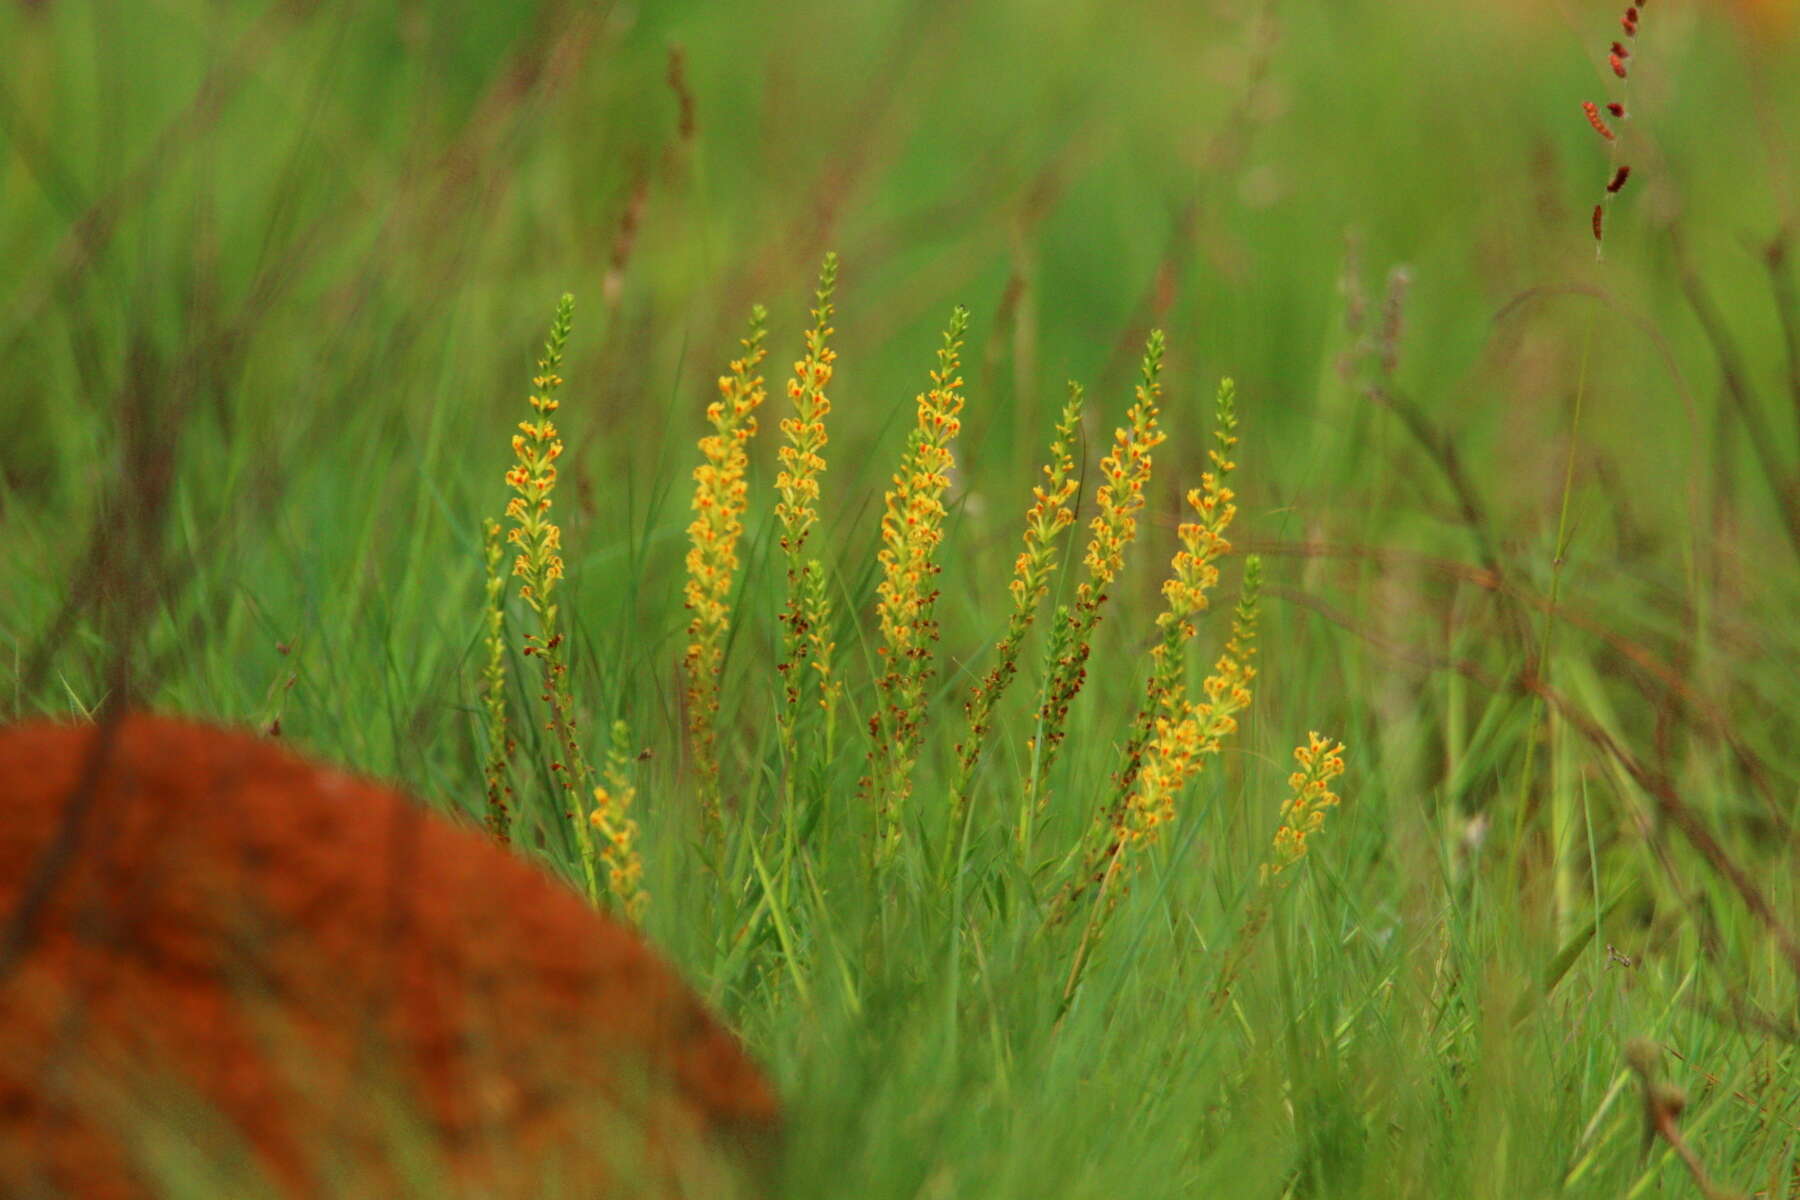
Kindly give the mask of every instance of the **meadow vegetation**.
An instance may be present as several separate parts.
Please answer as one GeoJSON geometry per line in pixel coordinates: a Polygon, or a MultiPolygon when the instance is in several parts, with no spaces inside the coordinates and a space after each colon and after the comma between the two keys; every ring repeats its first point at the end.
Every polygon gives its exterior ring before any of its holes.
{"type": "Polygon", "coordinates": [[[102,6],[49,1],[0,9],[0,253],[0,714],[89,713],[121,700],[246,724],[410,788],[642,927],[745,1038],[788,1110],[783,1197],[1800,1195],[1800,263],[1800,49],[1779,6],[1345,3],[790,5],[757,13],[707,4],[102,6]]]}

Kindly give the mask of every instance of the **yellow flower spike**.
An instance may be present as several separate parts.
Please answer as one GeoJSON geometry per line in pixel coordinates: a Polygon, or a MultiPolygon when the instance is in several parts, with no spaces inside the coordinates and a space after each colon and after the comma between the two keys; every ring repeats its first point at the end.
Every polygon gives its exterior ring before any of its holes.
{"type": "Polygon", "coordinates": [[[650,896],[641,887],[643,864],[636,849],[637,825],[628,815],[637,793],[628,773],[632,758],[630,732],[627,723],[622,720],[613,723],[611,743],[603,770],[607,785],[594,787],[594,807],[588,820],[604,841],[599,853],[608,868],[608,887],[619,907],[630,920],[640,924],[650,896]]]}
{"type": "MultiPolygon", "coordinates": [[[[562,452],[553,427],[546,421],[519,423],[520,434],[510,439],[517,463],[505,473],[505,482],[517,495],[510,499],[505,513],[516,525],[508,534],[508,541],[520,547],[513,572],[524,580],[523,592],[536,612],[549,600],[555,580],[561,576],[561,562],[554,552],[560,545],[560,530],[547,516],[557,473],[550,463],[562,452]]],[[[560,363],[572,323],[573,298],[565,295],[559,304],[529,402],[537,413],[555,410],[553,392],[563,382],[554,370],[560,363]]]]}
{"type": "Polygon", "coordinates": [[[486,798],[485,824],[490,834],[503,845],[510,841],[510,804],[513,793],[506,769],[514,749],[507,712],[504,619],[506,577],[501,570],[503,555],[500,523],[490,518],[483,521],[483,555],[486,572],[484,622],[488,657],[481,683],[488,744],[483,770],[486,798]]]}
{"type": "Polygon", "coordinates": [[[1238,729],[1238,716],[1251,704],[1251,687],[1261,576],[1260,558],[1246,556],[1242,593],[1234,614],[1232,634],[1201,689],[1206,701],[1190,701],[1180,686],[1162,692],[1130,791],[1101,814],[1090,831],[1082,873],[1058,902],[1059,917],[1093,884],[1103,892],[1094,903],[1116,904],[1123,872],[1132,865],[1122,856],[1129,847],[1148,847],[1177,816],[1175,802],[1184,787],[1203,770],[1207,760],[1221,753],[1224,740],[1238,729]]]}
{"type": "Polygon", "coordinates": [[[1288,777],[1290,794],[1281,807],[1282,821],[1273,838],[1270,857],[1261,867],[1260,876],[1263,882],[1286,882],[1279,877],[1306,855],[1308,838],[1323,827],[1327,811],[1340,803],[1340,797],[1330,789],[1331,782],[1345,772],[1344,745],[1313,732],[1309,734],[1307,743],[1294,749],[1294,757],[1300,768],[1288,777]]]}
{"type": "Polygon", "coordinates": [[[729,599],[739,562],[737,554],[747,491],[743,481],[748,464],[746,442],[757,430],[756,412],[766,395],[758,369],[765,355],[766,313],[761,305],[754,305],[747,333],[741,343],[746,353],[730,362],[730,373],[718,379],[719,397],[707,407],[706,417],[714,432],[698,439],[703,461],[692,474],[696,487],[692,508],[697,515],[688,528],[691,546],[686,562],[688,575],[684,596],[691,615],[688,629],[689,647],[686,657],[688,730],[702,810],[709,825],[716,828],[721,815],[716,733],[720,680],[729,629],[729,599]]]}
{"type": "Polygon", "coordinates": [[[1232,547],[1223,534],[1237,513],[1231,489],[1224,485],[1235,465],[1226,455],[1238,441],[1234,382],[1229,378],[1221,380],[1215,399],[1215,439],[1219,445],[1210,452],[1216,470],[1203,473],[1201,487],[1187,492],[1186,501],[1201,519],[1182,523],[1177,529],[1179,548],[1171,561],[1171,574],[1161,587],[1168,607],[1156,618],[1164,638],[1151,649],[1152,666],[1145,697],[1126,748],[1124,765],[1115,781],[1114,812],[1135,781],[1157,714],[1169,708],[1169,698],[1184,693],[1185,649],[1196,633],[1194,618],[1209,606],[1208,594],[1220,577],[1218,562],[1232,547]]]}
{"type": "MultiPolygon", "coordinates": [[[[1158,840],[1163,829],[1177,819],[1176,799],[1211,757],[1220,753],[1224,738],[1237,729],[1237,717],[1250,703],[1261,570],[1258,556],[1246,557],[1242,593],[1234,615],[1232,635],[1201,690],[1209,699],[1198,703],[1187,700],[1184,689],[1172,688],[1159,696],[1159,707],[1137,776],[1124,804],[1114,806],[1110,819],[1095,822],[1079,876],[1058,895],[1051,920],[1066,920],[1091,887],[1094,893],[1063,996],[1066,1004],[1078,985],[1092,949],[1144,851],[1158,840]]],[[[1228,980],[1215,995],[1216,1006],[1228,992],[1228,980]]]]}
{"type": "Polygon", "coordinates": [[[802,572],[799,625],[807,646],[806,655],[817,682],[820,709],[825,713],[825,735],[826,759],[834,742],[836,711],[843,693],[843,682],[834,675],[833,658],[837,644],[830,638],[832,611],[822,563],[816,558],[807,562],[802,572]]]}
{"type": "Polygon", "coordinates": [[[877,681],[877,710],[870,718],[870,771],[861,789],[878,805],[876,861],[885,865],[897,848],[901,830],[901,812],[911,793],[911,774],[923,736],[923,708],[933,671],[932,650],[939,632],[934,613],[938,590],[931,584],[939,569],[935,555],[942,540],[943,498],[955,460],[949,446],[960,430],[961,395],[960,358],[969,312],[961,306],[954,308],[927,391],[918,396],[916,422],[885,501],[878,558],[884,576],[877,586],[877,616],[883,644],[876,649],[883,665],[877,681]]]}
{"type": "Polygon", "coordinates": [[[1026,512],[1023,548],[1015,560],[1013,577],[1007,586],[1014,603],[1006,632],[995,647],[995,664],[981,681],[972,687],[965,709],[968,730],[958,748],[958,772],[951,790],[951,840],[958,838],[976,771],[992,721],[993,709],[1017,672],[1018,659],[1039,605],[1057,568],[1056,540],[1076,519],[1071,504],[1080,485],[1073,456],[1082,409],[1083,394],[1079,383],[1068,383],[1069,398],[1056,425],[1047,463],[1042,467],[1043,481],[1033,487],[1033,501],[1026,512]]]}
{"type": "Polygon", "coordinates": [[[1134,539],[1153,463],[1152,451],[1166,438],[1158,424],[1164,339],[1159,329],[1148,336],[1133,404],[1127,414],[1127,425],[1116,429],[1110,451],[1100,464],[1101,484],[1095,495],[1097,514],[1090,523],[1091,534],[1083,560],[1089,577],[1080,584],[1064,619],[1068,627],[1052,635],[1058,652],[1051,664],[1035,722],[1043,734],[1033,742],[1033,765],[1026,795],[1035,803],[1043,802],[1042,782],[1061,747],[1069,706],[1084,685],[1092,636],[1112,584],[1123,567],[1124,553],[1134,539]]]}
{"type": "Polygon", "coordinates": [[[538,419],[519,423],[521,434],[510,439],[516,461],[504,477],[513,494],[506,507],[506,517],[514,523],[505,540],[518,548],[512,573],[522,580],[518,592],[538,617],[537,630],[525,636],[524,655],[537,659],[542,676],[542,698],[549,713],[545,726],[552,735],[554,756],[548,767],[563,795],[565,816],[572,825],[587,895],[597,904],[603,897],[590,826],[583,814],[593,772],[580,743],[564,648],[565,635],[558,628],[559,607],[553,599],[556,584],[564,577],[561,530],[550,518],[557,475],[554,463],[564,449],[548,416],[559,407],[555,392],[564,383],[559,371],[572,325],[573,297],[565,294],[561,299],[534,378],[529,402],[538,419]]]}
{"type": "Polygon", "coordinates": [[[1282,822],[1273,835],[1269,857],[1259,868],[1260,888],[1249,907],[1237,935],[1229,945],[1213,993],[1211,1007],[1216,1014],[1229,1002],[1239,970],[1249,957],[1254,942],[1271,917],[1273,897],[1291,878],[1282,874],[1305,858],[1309,838],[1322,829],[1328,809],[1338,806],[1341,799],[1329,788],[1332,781],[1345,772],[1344,745],[1314,732],[1293,753],[1299,769],[1288,777],[1289,796],[1281,806],[1282,822]]]}
{"type": "MultiPolygon", "coordinates": [[[[549,599],[554,582],[562,577],[563,563],[554,551],[560,546],[560,530],[548,517],[557,474],[553,462],[563,451],[554,426],[547,419],[519,423],[520,434],[510,439],[517,463],[505,473],[505,482],[517,495],[508,501],[506,513],[516,523],[507,540],[522,547],[514,565],[514,573],[525,580],[520,592],[537,612],[549,599]]],[[[559,366],[572,324],[572,297],[565,295],[559,305],[529,401],[536,412],[544,415],[558,407],[553,393],[564,381],[550,367],[559,366]]]]}
{"type": "Polygon", "coordinates": [[[1205,760],[1221,752],[1224,739],[1237,730],[1237,718],[1251,703],[1250,683],[1256,672],[1249,660],[1253,657],[1260,579],[1260,560],[1252,555],[1245,562],[1244,593],[1235,615],[1233,634],[1201,689],[1208,700],[1190,704],[1176,692],[1165,693],[1161,699],[1165,712],[1156,719],[1154,735],[1120,829],[1136,840],[1154,840],[1154,828],[1175,819],[1174,801],[1184,783],[1202,768],[1205,760]],[[1151,813],[1160,814],[1156,821],[1146,820],[1151,813]]]}

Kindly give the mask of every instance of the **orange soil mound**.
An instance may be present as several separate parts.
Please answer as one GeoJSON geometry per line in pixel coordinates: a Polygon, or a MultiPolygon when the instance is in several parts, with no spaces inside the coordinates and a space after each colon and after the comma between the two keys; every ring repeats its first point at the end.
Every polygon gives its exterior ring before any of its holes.
{"type": "Polygon", "coordinates": [[[0,730],[0,957],[11,934],[26,930],[20,954],[0,965],[0,1194],[135,1198],[200,1161],[210,1170],[251,1170],[276,1194],[396,1194],[402,1180],[432,1193],[728,1195],[746,1161],[763,1158],[778,1138],[775,1098],[736,1042],[631,931],[594,913],[573,893],[475,833],[427,813],[396,792],[305,761],[268,740],[175,720],[132,715],[104,740],[94,727],[30,723],[0,730]],[[51,889],[32,885],[72,802],[86,793],[93,800],[51,889]],[[20,923],[21,903],[41,891],[36,920],[20,923]]]}

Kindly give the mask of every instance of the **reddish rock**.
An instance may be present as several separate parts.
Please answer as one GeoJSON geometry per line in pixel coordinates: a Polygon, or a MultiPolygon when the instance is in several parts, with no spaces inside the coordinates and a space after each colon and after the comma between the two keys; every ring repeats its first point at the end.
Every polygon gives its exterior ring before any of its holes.
{"type": "Polygon", "coordinates": [[[632,931],[593,912],[575,894],[473,831],[431,814],[395,791],[301,759],[273,741],[178,720],[131,715],[103,737],[95,727],[31,722],[0,730],[0,1195],[127,1198],[161,1193],[172,1183],[201,1184],[194,1194],[245,1194],[256,1185],[282,1195],[732,1195],[774,1151],[779,1113],[770,1089],[732,1037],[632,931]]]}

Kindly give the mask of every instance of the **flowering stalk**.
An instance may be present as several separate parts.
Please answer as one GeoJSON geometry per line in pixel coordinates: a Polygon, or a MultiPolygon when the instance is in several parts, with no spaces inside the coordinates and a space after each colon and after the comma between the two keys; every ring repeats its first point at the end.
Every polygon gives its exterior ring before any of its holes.
{"type": "Polygon", "coordinates": [[[822,562],[804,556],[807,539],[818,518],[819,476],[827,467],[821,452],[828,441],[824,420],[832,406],[825,389],[832,376],[836,352],[829,347],[837,266],[836,254],[827,254],[822,265],[812,313],[815,323],[805,336],[805,352],[787,386],[794,413],[779,422],[784,441],[777,451],[781,466],[776,481],[780,544],[787,561],[787,601],[781,614],[783,653],[778,669],[783,682],[783,703],[778,719],[778,734],[791,777],[797,755],[796,730],[807,687],[809,661],[816,670],[821,705],[829,709],[835,706],[836,685],[831,676],[828,597],[824,584],[822,562]]]}
{"type": "Polygon", "coordinates": [[[553,597],[556,584],[563,576],[560,529],[549,517],[557,474],[555,463],[564,448],[551,417],[560,405],[554,394],[564,382],[558,373],[572,322],[573,296],[562,296],[544,351],[539,360],[530,403],[537,418],[521,422],[511,441],[516,463],[506,474],[506,481],[515,494],[509,501],[505,513],[513,523],[506,540],[518,548],[512,572],[522,580],[519,592],[538,618],[537,631],[526,635],[523,655],[538,659],[543,677],[542,699],[548,711],[547,727],[556,746],[550,768],[565,797],[565,815],[574,830],[587,895],[597,903],[601,896],[588,820],[579,810],[593,771],[580,747],[562,647],[565,638],[558,627],[559,608],[553,597]]]}
{"type": "Polygon", "coordinates": [[[506,770],[514,749],[507,710],[504,626],[505,576],[501,569],[503,554],[500,523],[488,517],[483,522],[484,543],[483,548],[486,572],[484,621],[488,659],[482,674],[482,698],[486,717],[487,753],[483,769],[486,797],[485,824],[490,834],[504,846],[510,839],[510,801],[513,794],[506,770]]]}
{"type": "Polygon", "coordinates": [[[1246,558],[1242,593],[1234,616],[1232,636],[1201,687],[1205,700],[1191,703],[1179,685],[1163,695],[1137,781],[1122,812],[1111,821],[1105,846],[1089,857],[1089,879],[1109,871],[1121,850],[1131,846],[1147,846],[1159,838],[1161,828],[1176,819],[1175,801],[1183,786],[1220,752],[1223,740],[1237,730],[1238,717],[1250,704],[1260,583],[1260,560],[1256,555],[1246,558]]]}
{"type": "Polygon", "coordinates": [[[1330,783],[1345,771],[1344,744],[1311,732],[1306,745],[1296,748],[1293,755],[1300,769],[1289,775],[1290,797],[1281,805],[1282,823],[1275,833],[1269,860],[1261,866],[1260,877],[1264,883],[1282,883],[1281,874],[1299,862],[1306,854],[1308,838],[1323,827],[1327,810],[1340,804],[1340,797],[1330,790],[1330,783]]]}
{"type": "Polygon", "coordinates": [[[832,607],[823,565],[818,558],[807,560],[801,577],[800,620],[804,627],[808,646],[807,657],[817,680],[820,706],[824,714],[824,732],[825,758],[829,761],[834,746],[837,710],[843,694],[843,683],[834,673],[833,665],[836,643],[831,639],[832,607]]]}
{"type": "MultiPolygon", "coordinates": [[[[1583,101],[1582,108],[1588,123],[1608,145],[1608,181],[1598,203],[1592,208],[1591,225],[1598,259],[1603,252],[1607,211],[1616,196],[1621,192],[1630,176],[1632,167],[1620,162],[1620,146],[1617,131],[1601,114],[1602,106],[1592,101],[1583,101]]],[[[1645,6],[1642,2],[1626,6],[1620,21],[1624,39],[1611,41],[1606,59],[1612,74],[1628,89],[1632,50],[1645,6]]],[[[1616,120],[1627,120],[1628,106],[1622,101],[1610,101],[1603,108],[1616,120]]]]}
{"type": "MultiPolygon", "coordinates": [[[[1588,365],[1601,310],[1595,305],[1589,309],[1569,425],[1555,540],[1551,548],[1548,599],[1536,648],[1527,646],[1525,670],[1548,684],[1554,672],[1553,637],[1556,628],[1561,582],[1569,556],[1576,462],[1588,386],[1588,365]]],[[[1616,135],[1591,102],[1583,102],[1584,113],[1607,147],[1607,182],[1592,210],[1591,225],[1597,264],[1604,258],[1605,218],[1630,177],[1631,168],[1620,160],[1626,139],[1616,135]]],[[[1547,721],[1544,744],[1555,746],[1560,735],[1560,717],[1546,710],[1541,695],[1532,702],[1515,813],[1515,841],[1522,839],[1525,821],[1534,808],[1528,798],[1536,777],[1539,720],[1547,721]]],[[[1565,934],[1573,931],[1573,912],[1580,893],[1575,865],[1567,855],[1557,854],[1552,868],[1554,905],[1565,934]]],[[[1564,846],[1576,815],[1566,789],[1551,788],[1550,821],[1554,845],[1564,846]]],[[[1612,41],[1607,56],[1613,74],[1622,81],[1629,80],[1631,49],[1625,42],[1612,41]]],[[[1634,45],[1646,3],[1640,0],[1626,8],[1620,22],[1626,40],[1634,45]]],[[[1630,117],[1627,98],[1605,104],[1622,134],[1630,117]]],[[[1629,94],[1629,81],[1620,85],[1629,94]]]]}
{"type": "Polygon", "coordinates": [[[1180,687],[1163,697],[1135,785],[1123,806],[1097,820],[1090,837],[1081,878],[1059,898],[1051,919],[1065,919],[1090,885],[1095,888],[1089,915],[1073,964],[1064,999],[1072,994],[1092,946],[1121,895],[1135,858],[1129,852],[1145,850],[1160,838],[1161,830],[1176,819],[1175,801],[1185,787],[1221,749],[1223,740],[1238,729],[1238,716],[1250,705],[1260,585],[1261,566],[1259,556],[1246,556],[1242,591],[1234,616],[1232,636],[1202,686],[1204,701],[1192,702],[1180,687]]]}
{"type": "Polygon", "coordinates": [[[899,845],[903,807],[910,795],[912,771],[923,736],[925,697],[933,671],[932,651],[939,632],[934,613],[938,592],[934,580],[940,569],[936,561],[946,511],[943,502],[954,460],[949,446],[960,430],[960,413],[964,404],[959,358],[968,320],[968,311],[959,305],[953,312],[928,389],[917,398],[917,419],[885,501],[878,558],[884,575],[877,587],[877,615],[883,643],[878,649],[882,667],[877,682],[877,710],[870,718],[870,770],[862,789],[877,803],[877,863],[888,862],[899,845]]]}
{"type": "Polygon", "coordinates": [[[1061,747],[1069,706],[1084,685],[1093,632],[1112,584],[1123,566],[1124,552],[1136,536],[1138,513],[1142,510],[1152,466],[1152,452],[1166,437],[1158,426],[1163,334],[1155,329],[1147,340],[1134,402],[1127,415],[1127,425],[1115,430],[1112,449],[1100,465],[1102,480],[1095,497],[1098,512],[1091,523],[1091,534],[1084,560],[1089,577],[1077,587],[1073,605],[1057,614],[1063,627],[1053,633],[1053,645],[1061,648],[1050,663],[1037,716],[1038,733],[1031,742],[1032,766],[1027,789],[1027,803],[1042,803],[1042,782],[1061,747]]]}
{"type": "Polygon", "coordinates": [[[1281,874],[1304,858],[1308,838],[1323,827],[1326,810],[1338,805],[1341,799],[1329,789],[1330,782],[1345,771],[1344,746],[1313,731],[1306,744],[1296,748],[1293,755],[1300,768],[1289,776],[1290,795],[1281,806],[1282,822],[1274,836],[1269,858],[1259,867],[1259,889],[1224,962],[1211,1000],[1214,1013],[1221,1010],[1229,999],[1237,973],[1269,917],[1273,893],[1288,881],[1281,874]]]}
{"type": "Polygon", "coordinates": [[[1218,560],[1232,549],[1224,534],[1236,514],[1235,493],[1226,483],[1237,465],[1231,456],[1238,441],[1234,380],[1221,379],[1215,399],[1215,446],[1208,450],[1213,469],[1202,474],[1202,487],[1188,491],[1186,499],[1200,519],[1179,525],[1178,536],[1181,548],[1172,559],[1172,573],[1161,589],[1169,605],[1156,622],[1163,633],[1162,641],[1152,648],[1152,671],[1146,687],[1146,696],[1127,744],[1124,765],[1116,780],[1115,804],[1122,803],[1136,781],[1158,712],[1165,707],[1166,698],[1184,691],[1185,649],[1196,633],[1194,618],[1209,606],[1208,593],[1219,581],[1218,560]]]}
{"type": "Polygon", "coordinates": [[[1044,481],[1033,488],[1033,502],[1026,512],[1023,548],[1015,561],[1014,575],[1008,586],[1014,605],[1006,631],[996,647],[994,665],[982,680],[973,686],[966,706],[967,732],[958,749],[958,767],[951,791],[950,836],[954,842],[966,811],[975,774],[991,725],[994,708],[1017,672],[1018,658],[1040,603],[1059,564],[1055,540],[1076,520],[1071,504],[1079,487],[1073,454],[1082,408],[1082,388],[1070,381],[1069,398],[1056,425],[1047,463],[1042,468],[1044,481]]]}
{"type": "Polygon", "coordinates": [[[716,727],[720,681],[729,627],[729,599],[738,566],[737,545],[743,531],[742,517],[747,503],[747,442],[757,431],[755,412],[766,396],[757,369],[765,355],[765,310],[758,304],[752,308],[748,332],[742,340],[743,354],[729,363],[729,373],[718,379],[720,398],[709,405],[705,416],[714,431],[698,441],[704,461],[695,470],[694,518],[688,529],[691,547],[687,557],[686,605],[691,613],[684,667],[687,678],[688,729],[702,811],[709,825],[716,827],[720,817],[716,727]]]}
{"type": "Polygon", "coordinates": [[[1092,885],[1096,887],[1095,907],[1115,905],[1124,879],[1119,876],[1129,850],[1148,848],[1176,817],[1175,801],[1184,787],[1221,751],[1223,740],[1237,730],[1238,717],[1250,704],[1261,575],[1259,556],[1246,557],[1242,591],[1234,615],[1232,635],[1201,687],[1205,700],[1191,701],[1180,683],[1161,695],[1135,783],[1123,802],[1099,813],[1088,835],[1082,874],[1067,894],[1064,911],[1092,885]]]}
{"type": "Polygon", "coordinates": [[[641,924],[649,897],[642,887],[643,865],[636,848],[637,824],[628,814],[636,795],[636,788],[630,777],[631,743],[629,727],[624,720],[613,723],[611,744],[603,769],[604,784],[595,787],[593,794],[595,805],[589,821],[602,839],[600,855],[608,869],[608,886],[621,912],[632,922],[641,924]]]}

